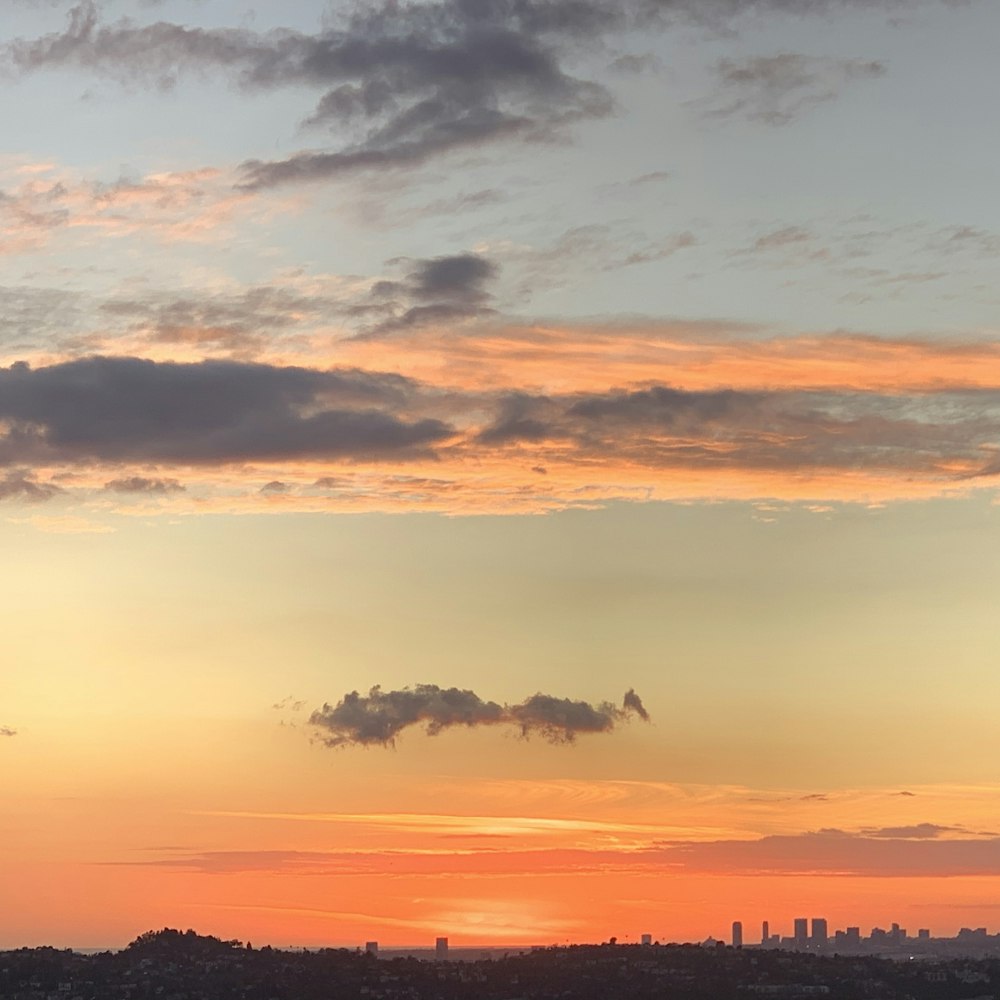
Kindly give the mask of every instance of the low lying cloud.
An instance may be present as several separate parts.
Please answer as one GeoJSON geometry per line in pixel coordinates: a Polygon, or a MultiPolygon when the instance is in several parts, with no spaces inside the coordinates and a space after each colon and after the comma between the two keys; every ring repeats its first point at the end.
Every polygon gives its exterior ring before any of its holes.
{"type": "Polygon", "coordinates": [[[334,706],[325,704],[310,715],[309,724],[321,730],[320,741],[330,748],[346,746],[394,746],[396,737],[406,728],[424,724],[426,734],[432,736],[454,726],[506,725],[516,727],[525,738],[536,734],[553,743],[571,743],[580,734],[610,732],[633,715],[649,722],[649,717],[638,695],[630,688],[620,708],[608,702],[594,704],[537,693],[521,703],[512,705],[483,700],[474,691],[455,688],[444,689],[432,684],[419,684],[412,688],[385,692],[377,685],[364,696],[355,691],[347,694],[334,706]]]}
{"type": "Polygon", "coordinates": [[[693,871],[754,875],[805,875],[884,877],[1000,875],[1000,837],[926,823],[897,829],[895,837],[891,829],[858,832],[829,828],[799,834],[766,836],[757,840],[732,840],[696,843],[690,842],[670,842],[662,844],[663,854],[655,850],[648,855],[693,871]]]}
{"type": "Polygon", "coordinates": [[[863,835],[867,837],[893,839],[934,839],[950,833],[968,833],[960,826],[948,826],[925,822],[918,824],[905,826],[874,828],[866,828],[861,831],[863,835]]]}
{"type": "Polygon", "coordinates": [[[6,726],[2,726],[4,727],[0,727],[0,737],[13,737],[17,735],[17,730],[6,726]]]}
{"type": "MultiPolygon", "coordinates": [[[[492,837],[487,849],[478,849],[473,842],[484,834],[471,831],[460,838],[465,842],[455,850],[393,849],[390,853],[371,845],[370,828],[380,828],[387,818],[409,833],[419,829],[419,816],[388,817],[340,817],[359,826],[366,840],[357,842],[361,849],[339,852],[280,850],[252,850],[178,853],[152,860],[129,859],[121,864],[175,868],[218,874],[249,871],[284,873],[373,874],[385,871],[389,861],[395,874],[460,874],[468,877],[506,875],[617,873],[650,877],[718,875],[741,877],[909,878],[1000,877],[1000,838],[957,834],[944,839],[875,838],[844,830],[830,829],[745,840],[642,842],[643,834],[656,831],[624,828],[612,846],[607,829],[575,832],[571,844],[556,845],[564,832],[553,828],[550,818],[542,831],[513,830],[511,835],[492,837]]],[[[455,825],[506,824],[507,818],[447,817],[455,825]]],[[[456,840],[456,833],[445,830],[435,835],[441,845],[456,840]]]]}

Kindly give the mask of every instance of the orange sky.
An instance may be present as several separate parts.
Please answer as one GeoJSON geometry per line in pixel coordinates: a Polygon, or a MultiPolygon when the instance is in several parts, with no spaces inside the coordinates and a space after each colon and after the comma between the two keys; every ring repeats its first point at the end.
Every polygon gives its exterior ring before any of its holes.
{"type": "Polygon", "coordinates": [[[588,0],[366,2],[267,4],[79,0],[6,4],[0,34],[5,151],[0,162],[0,945],[116,946],[164,924],[270,944],[535,943],[724,937],[733,919],[787,933],[795,916],[953,934],[961,925],[998,927],[997,761],[1000,420],[999,224],[995,103],[1000,4],[927,0],[826,4],[797,0],[705,4],[588,0]]]}

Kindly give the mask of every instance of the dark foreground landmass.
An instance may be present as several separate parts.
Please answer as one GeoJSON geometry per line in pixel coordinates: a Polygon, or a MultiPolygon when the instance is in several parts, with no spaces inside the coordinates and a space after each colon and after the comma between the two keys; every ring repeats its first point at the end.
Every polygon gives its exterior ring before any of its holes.
{"type": "Polygon", "coordinates": [[[166,930],[144,934],[123,951],[88,955],[46,947],[0,952],[0,998],[14,1000],[307,1000],[613,1000],[746,1000],[757,997],[827,997],[831,1000],[963,1000],[996,998],[1000,975],[1000,959],[961,959],[900,962],[871,957],[825,956],[776,951],[683,945],[598,945],[540,949],[496,960],[438,961],[409,958],[380,958],[356,951],[328,949],[305,952],[260,948],[183,931],[166,930]]]}

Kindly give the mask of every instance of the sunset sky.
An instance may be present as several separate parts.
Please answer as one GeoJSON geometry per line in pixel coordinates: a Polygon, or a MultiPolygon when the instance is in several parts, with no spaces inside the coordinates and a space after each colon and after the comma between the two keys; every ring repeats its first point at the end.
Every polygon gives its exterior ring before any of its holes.
{"type": "Polygon", "coordinates": [[[795,916],[825,916],[833,927],[1000,928],[1000,563],[999,4],[986,0],[381,0],[250,4],[247,0],[7,0],[0,23],[0,546],[5,571],[0,586],[0,946],[120,947],[146,929],[171,926],[274,945],[537,943],[724,937],[733,919],[788,935],[795,916]]]}

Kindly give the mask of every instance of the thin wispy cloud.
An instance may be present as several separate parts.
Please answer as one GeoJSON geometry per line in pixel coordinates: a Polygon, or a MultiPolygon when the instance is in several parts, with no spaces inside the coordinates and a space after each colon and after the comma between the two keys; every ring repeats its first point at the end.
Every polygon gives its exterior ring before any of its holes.
{"type": "Polygon", "coordinates": [[[816,56],[787,52],[769,56],[759,56],[742,59],[723,59],[716,67],[716,92],[694,104],[706,116],[717,118],[742,118],[774,126],[788,125],[818,106],[834,100],[847,86],[858,81],[873,80],[885,74],[886,68],[882,63],[870,60],[816,56]]]}
{"type": "Polygon", "coordinates": [[[0,480],[0,501],[9,500],[16,500],[32,503],[39,503],[49,500],[63,492],[62,488],[52,482],[40,482],[33,474],[17,470],[10,470],[0,480]]]}
{"type": "Polygon", "coordinates": [[[172,479],[153,478],[138,476],[132,476],[121,479],[112,480],[104,484],[104,490],[113,493],[163,496],[185,492],[185,487],[176,480],[172,479]]]}

